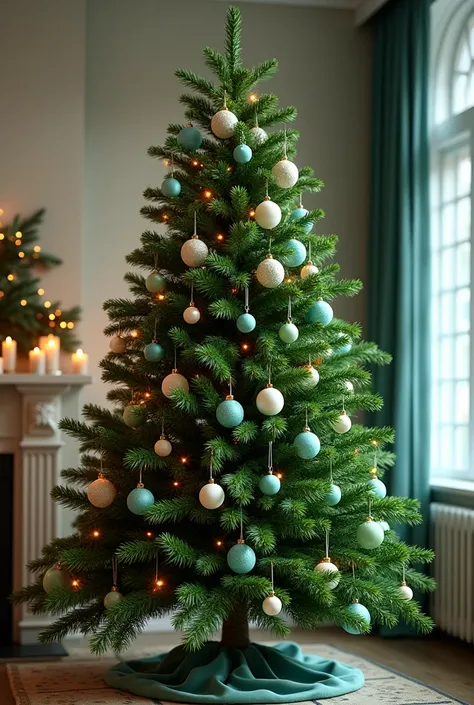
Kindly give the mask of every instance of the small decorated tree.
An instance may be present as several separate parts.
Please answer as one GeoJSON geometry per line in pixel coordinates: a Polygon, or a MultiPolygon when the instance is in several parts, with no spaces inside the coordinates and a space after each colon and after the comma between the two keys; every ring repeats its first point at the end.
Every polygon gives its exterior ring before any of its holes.
{"type": "Polygon", "coordinates": [[[40,209],[27,218],[16,215],[10,225],[0,227],[0,340],[10,336],[16,340],[21,351],[25,353],[37,345],[38,337],[52,333],[60,338],[63,349],[71,351],[77,347],[78,341],[75,336],[74,327],[80,317],[80,307],[75,307],[66,311],[60,308],[60,302],[48,300],[37,276],[39,272],[61,264],[61,260],[54,255],[44,252],[38,244],[37,232],[44,215],[44,209],[40,209]]]}
{"type": "Polygon", "coordinates": [[[284,637],[291,631],[286,617],[309,630],[328,620],[355,635],[403,620],[424,633],[433,625],[412,597],[412,589],[431,590],[434,582],[414,566],[432,559],[431,551],[399,541],[394,525],[421,521],[416,499],[387,496],[382,476],[393,463],[393,430],[354,423],[361,411],[380,409],[383,400],[372,391],[368,365],[389,363],[389,357],[372,343],[360,342],[360,326],[334,317],[331,301],[360,292],[360,282],[338,278],[338,265],[327,262],[335,253],[336,237],[314,234],[313,228],[323,215],[320,209],[308,211],[301,202],[302,193],[319,191],[323,184],[308,167],[298,169],[294,161],[298,133],[292,129],[268,129],[294,120],[295,108],[279,108],[276,95],[252,93],[259,82],[276,73],[275,59],[246,70],[240,59],[240,12],[229,8],[224,53],[206,47],[205,61],[219,79],[216,84],[189,71],[178,70],[177,77],[196,93],[181,96],[188,124],[170,125],[165,145],[149,149],[150,156],[165,160],[171,171],[160,186],[147,189],[143,215],[152,223],[166,223],[167,234],[146,230],[127,262],[146,273],[126,274],[132,297],[106,301],[111,351],[102,362],[103,380],[113,385],[107,396],[118,408],[113,412],[89,404],[84,410],[87,423],[65,420],[61,428],[81,442],[82,466],[62,471],[66,486],[55,487],[52,498],[79,512],[73,536],[54,540],[31,565],[39,578],[16,597],[30,602],[33,611],[50,611],[60,616],[40,637],[47,642],[75,631],[92,634],[91,647],[95,653],[127,647],[149,619],[173,612],[174,626],[183,632],[183,646],[155,660],[121,664],[109,672],[108,683],[159,700],[186,702],[296,702],[345,693],[360,687],[364,679],[359,670],[303,655],[295,643],[272,648],[249,643],[249,622],[284,637]],[[221,642],[209,641],[210,635],[222,627],[221,642]]]}

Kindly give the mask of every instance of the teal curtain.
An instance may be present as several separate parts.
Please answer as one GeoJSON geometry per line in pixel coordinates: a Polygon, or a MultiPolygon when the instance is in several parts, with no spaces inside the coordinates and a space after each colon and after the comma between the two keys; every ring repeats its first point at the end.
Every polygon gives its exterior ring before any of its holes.
{"type": "Polygon", "coordinates": [[[368,327],[370,338],[394,356],[392,365],[374,370],[374,388],[384,396],[384,408],[372,417],[373,424],[394,426],[396,433],[396,466],[386,477],[390,494],[414,497],[421,501],[425,521],[422,526],[402,528],[400,536],[408,542],[426,546],[428,541],[430,427],[430,329],[429,155],[428,120],[430,0],[390,0],[373,19],[375,36],[373,82],[371,204],[369,251],[368,327]]]}

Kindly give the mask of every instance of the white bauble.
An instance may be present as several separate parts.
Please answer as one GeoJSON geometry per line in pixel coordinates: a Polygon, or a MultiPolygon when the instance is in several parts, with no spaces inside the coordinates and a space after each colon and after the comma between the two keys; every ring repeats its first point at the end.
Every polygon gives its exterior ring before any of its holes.
{"type": "Polygon", "coordinates": [[[278,286],[283,282],[285,274],[284,267],[279,261],[274,259],[272,255],[267,255],[266,259],[261,262],[257,267],[256,274],[257,279],[261,285],[267,288],[274,288],[278,286]]]}
{"type": "Polygon", "coordinates": [[[276,616],[281,612],[282,608],[282,603],[280,599],[271,591],[270,595],[265,598],[262,604],[262,608],[265,613],[270,616],[276,616]]]}
{"type": "Polygon", "coordinates": [[[330,573],[334,574],[334,578],[326,586],[331,590],[335,589],[339,583],[340,579],[340,574],[337,567],[328,559],[324,559],[314,567],[315,572],[330,573]]]}
{"type": "Polygon", "coordinates": [[[300,272],[300,275],[302,279],[304,279],[309,276],[313,274],[317,274],[319,271],[318,267],[311,262],[308,262],[307,264],[303,266],[300,272]]]}
{"type": "Polygon", "coordinates": [[[256,404],[259,411],[264,415],[271,416],[278,414],[284,408],[284,398],[281,392],[270,385],[259,392],[256,398],[256,404]]]}
{"type": "Polygon", "coordinates": [[[305,385],[307,388],[311,388],[315,387],[319,383],[320,377],[318,370],[311,365],[306,365],[304,369],[308,372],[308,376],[305,381],[305,385]]]}
{"type": "Polygon", "coordinates": [[[413,597],[413,592],[411,588],[404,582],[400,585],[399,590],[399,592],[403,598],[404,599],[408,601],[412,599],[413,597]]]}
{"type": "Polygon", "coordinates": [[[272,172],[275,178],[276,184],[281,188],[290,188],[297,183],[299,175],[298,169],[294,163],[284,157],[273,167],[272,172]]]}
{"type": "Polygon", "coordinates": [[[207,485],[204,485],[199,492],[199,502],[207,509],[216,509],[221,506],[225,498],[225,494],[223,488],[212,480],[210,480],[207,485]]]}
{"type": "Polygon", "coordinates": [[[209,252],[207,245],[196,235],[194,235],[181,246],[181,258],[184,262],[184,263],[190,267],[199,267],[203,265],[209,252]]]}
{"type": "Polygon", "coordinates": [[[352,393],[354,392],[354,388],[353,383],[349,380],[345,380],[344,384],[348,392],[352,393]]]}
{"type": "Polygon", "coordinates": [[[163,434],[159,440],[155,443],[154,448],[155,453],[161,457],[167,457],[172,451],[172,446],[170,442],[166,438],[163,434]]]}
{"type": "Polygon", "coordinates": [[[211,129],[215,136],[222,139],[227,139],[233,136],[235,128],[238,122],[238,119],[236,115],[226,108],[224,108],[216,113],[211,120],[211,129]]]}
{"type": "Polygon", "coordinates": [[[173,370],[171,374],[168,375],[163,379],[161,387],[162,393],[168,398],[170,398],[173,391],[177,389],[182,389],[189,392],[189,384],[186,378],[182,375],[177,372],[177,370],[173,370]]]}
{"type": "Polygon", "coordinates": [[[109,345],[111,351],[115,353],[119,354],[124,352],[126,348],[126,340],[119,335],[116,335],[111,338],[109,345]]]}
{"type": "Polygon", "coordinates": [[[251,128],[250,133],[252,139],[255,145],[258,146],[264,143],[268,139],[268,135],[265,130],[257,125],[251,128]]]}
{"type": "Polygon", "coordinates": [[[265,229],[273,229],[280,223],[282,216],[281,210],[277,203],[276,203],[267,197],[255,208],[255,220],[259,226],[265,229]]]}
{"type": "Polygon", "coordinates": [[[112,504],[116,496],[116,490],[113,484],[106,478],[102,476],[100,476],[87,487],[87,495],[90,502],[95,508],[106,508],[112,504]]]}
{"type": "Polygon", "coordinates": [[[193,324],[197,323],[200,319],[200,313],[199,309],[194,306],[188,306],[183,313],[183,319],[189,324],[193,324]]]}
{"type": "Polygon", "coordinates": [[[351,429],[352,423],[350,418],[345,412],[340,415],[336,421],[333,426],[335,432],[339,434],[343,434],[347,432],[351,429]]]}
{"type": "Polygon", "coordinates": [[[382,528],[384,532],[390,531],[390,525],[384,520],[382,520],[378,522],[382,528]]]}

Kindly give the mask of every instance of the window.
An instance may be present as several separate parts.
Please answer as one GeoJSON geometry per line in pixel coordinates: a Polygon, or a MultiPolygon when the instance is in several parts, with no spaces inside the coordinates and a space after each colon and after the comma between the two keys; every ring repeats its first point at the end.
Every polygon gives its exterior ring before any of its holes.
{"type": "MultiPolygon", "coordinates": [[[[443,25],[448,28],[438,37],[434,26],[433,87],[432,167],[432,277],[433,295],[432,304],[432,436],[431,459],[432,477],[437,478],[463,480],[474,480],[474,382],[470,379],[474,371],[473,347],[471,343],[473,283],[471,258],[472,220],[472,203],[471,192],[474,146],[474,0],[454,2],[450,1],[444,8],[452,13],[448,19],[445,14],[443,25]]],[[[442,12],[443,0],[438,0],[441,6],[433,14],[433,19],[442,12]]]]}

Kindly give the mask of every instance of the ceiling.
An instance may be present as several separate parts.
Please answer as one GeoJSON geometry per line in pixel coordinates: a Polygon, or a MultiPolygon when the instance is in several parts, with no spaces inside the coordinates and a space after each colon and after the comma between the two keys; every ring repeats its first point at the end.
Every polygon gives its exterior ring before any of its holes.
{"type": "MultiPolygon", "coordinates": [[[[353,10],[355,14],[355,25],[361,25],[381,7],[388,0],[239,0],[242,2],[246,2],[268,4],[276,4],[311,7],[321,7],[330,9],[353,10]]],[[[220,1],[228,2],[228,0],[222,0],[220,1]]]]}

